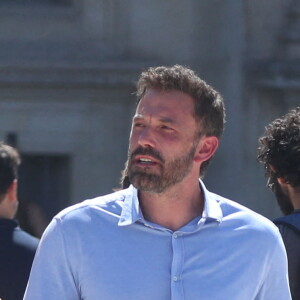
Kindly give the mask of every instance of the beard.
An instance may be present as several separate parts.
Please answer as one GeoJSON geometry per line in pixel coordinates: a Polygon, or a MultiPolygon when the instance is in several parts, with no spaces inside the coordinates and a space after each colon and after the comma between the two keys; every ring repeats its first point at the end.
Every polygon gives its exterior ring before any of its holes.
{"type": "Polygon", "coordinates": [[[284,215],[288,215],[292,213],[294,210],[292,203],[289,196],[285,193],[283,191],[280,185],[277,181],[278,180],[274,180],[272,188],[272,190],[274,193],[276,197],[278,205],[279,205],[280,209],[284,215]]]}
{"type": "Polygon", "coordinates": [[[191,170],[196,147],[195,142],[188,153],[175,158],[167,163],[160,153],[156,150],[152,148],[148,148],[138,147],[133,153],[129,153],[128,166],[128,177],[130,182],[133,186],[141,191],[157,193],[161,193],[170,187],[180,182],[188,175],[191,170]],[[151,170],[151,168],[147,167],[138,167],[133,165],[133,161],[135,156],[140,154],[143,155],[148,155],[154,158],[159,161],[158,168],[159,168],[159,172],[151,170]]]}

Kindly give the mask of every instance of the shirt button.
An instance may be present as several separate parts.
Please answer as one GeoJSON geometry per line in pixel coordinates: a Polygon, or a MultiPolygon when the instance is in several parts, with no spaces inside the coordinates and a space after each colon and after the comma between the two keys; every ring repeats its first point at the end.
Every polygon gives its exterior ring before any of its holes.
{"type": "Polygon", "coordinates": [[[178,234],[174,233],[173,236],[175,239],[178,237],[178,234]]]}
{"type": "Polygon", "coordinates": [[[178,277],[177,276],[173,276],[173,281],[176,282],[178,281],[178,277]]]}

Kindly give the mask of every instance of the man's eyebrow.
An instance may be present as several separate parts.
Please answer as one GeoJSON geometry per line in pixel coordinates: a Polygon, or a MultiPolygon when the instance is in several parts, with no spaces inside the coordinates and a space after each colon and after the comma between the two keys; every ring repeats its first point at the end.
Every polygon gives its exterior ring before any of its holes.
{"type": "MultiPolygon", "coordinates": [[[[160,118],[159,116],[157,120],[162,123],[174,124],[178,123],[175,120],[169,117],[161,116],[160,118]]],[[[137,114],[133,116],[133,121],[136,121],[143,120],[146,118],[141,114],[137,114]]]]}
{"type": "Polygon", "coordinates": [[[133,120],[139,120],[144,119],[143,115],[139,114],[135,114],[133,117],[133,120]]]}
{"type": "Polygon", "coordinates": [[[159,121],[164,123],[175,124],[176,123],[174,119],[167,117],[161,117],[160,116],[159,121]]]}

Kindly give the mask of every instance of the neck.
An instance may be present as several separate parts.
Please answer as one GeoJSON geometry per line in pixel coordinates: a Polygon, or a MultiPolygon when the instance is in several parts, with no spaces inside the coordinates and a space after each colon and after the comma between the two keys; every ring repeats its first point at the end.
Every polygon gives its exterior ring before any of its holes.
{"type": "Polygon", "coordinates": [[[13,219],[16,213],[18,203],[16,199],[11,198],[9,194],[6,194],[0,203],[0,218],[13,219]]]}
{"type": "Polygon", "coordinates": [[[292,204],[295,210],[296,209],[300,209],[300,190],[295,188],[291,188],[293,189],[290,189],[289,194],[292,204]]]}
{"type": "Polygon", "coordinates": [[[187,185],[183,183],[177,185],[170,188],[166,191],[159,194],[139,191],[139,200],[141,209],[146,220],[157,224],[172,230],[175,231],[191,221],[193,219],[202,214],[204,204],[204,200],[200,188],[198,179],[195,182],[187,185]]]}

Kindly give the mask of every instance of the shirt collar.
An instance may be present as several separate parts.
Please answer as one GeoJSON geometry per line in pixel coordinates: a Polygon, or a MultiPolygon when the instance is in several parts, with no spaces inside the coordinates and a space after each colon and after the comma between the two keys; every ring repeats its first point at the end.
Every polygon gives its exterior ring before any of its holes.
{"type": "Polygon", "coordinates": [[[130,186],[127,190],[125,190],[126,193],[124,201],[123,206],[118,224],[119,226],[123,226],[130,225],[134,223],[139,220],[142,220],[143,218],[140,208],[138,198],[138,190],[131,185],[130,186]]]}
{"type": "MultiPolygon", "coordinates": [[[[128,189],[125,190],[125,196],[119,222],[118,223],[119,226],[125,226],[133,224],[139,220],[144,221],[144,219],[139,205],[138,196],[138,190],[131,185],[128,189]]],[[[199,225],[204,223],[205,224],[212,222],[216,222],[220,223],[222,221],[223,215],[221,208],[219,204],[215,198],[213,193],[210,193],[206,188],[202,180],[199,180],[200,184],[204,197],[204,209],[202,215],[198,223],[199,225]]]]}
{"type": "Polygon", "coordinates": [[[203,193],[204,199],[204,209],[202,214],[202,218],[198,221],[200,222],[204,220],[205,223],[210,223],[208,222],[216,221],[219,223],[221,223],[223,217],[223,213],[218,201],[217,200],[215,194],[212,193],[207,190],[202,180],[199,180],[201,189],[203,193]]]}

